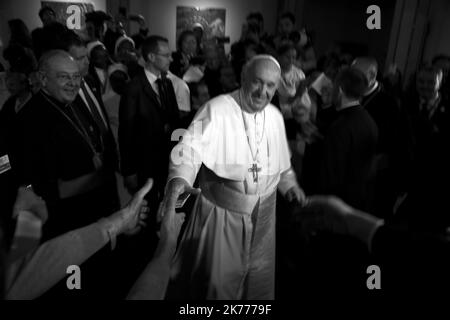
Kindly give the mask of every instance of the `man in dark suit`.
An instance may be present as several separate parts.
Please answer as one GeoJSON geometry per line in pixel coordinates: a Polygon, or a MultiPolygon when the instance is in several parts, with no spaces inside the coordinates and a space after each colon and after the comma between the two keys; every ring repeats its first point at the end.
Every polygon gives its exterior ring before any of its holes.
{"type": "Polygon", "coordinates": [[[367,209],[371,200],[371,194],[369,186],[372,180],[372,169],[378,137],[378,131],[375,123],[369,114],[360,104],[360,100],[367,87],[367,81],[364,75],[358,70],[349,68],[341,71],[335,80],[334,93],[334,100],[337,111],[337,115],[327,132],[324,139],[323,153],[318,176],[319,186],[318,193],[336,195],[353,206],[363,209],[367,209]]]}
{"type": "Polygon", "coordinates": [[[450,216],[447,211],[440,209],[447,206],[448,198],[447,188],[443,187],[447,184],[450,178],[450,153],[448,149],[450,142],[450,102],[439,92],[442,81],[442,71],[436,67],[426,66],[417,72],[416,87],[416,93],[409,95],[404,104],[407,110],[413,134],[413,162],[411,179],[409,183],[408,194],[403,204],[396,215],[398,219],[405,220],[413,226],[421,229],[440,230],[445,230],[450,223],[450,216]]]}
{"type": "MultiPolygon", "coordinates": [[[[142,45],[142,52],[146,65],[128,85],[120,103],[119,120],[119,142],[121,157],[122,172],[125,178],[126,187],[133,193],[150,177],[155,180],[154,196],[163,192],[167,176],[169,156],[171,148],[171,132],[179,127],[179,114],[177,102],[172,82],[165,77],[172,60],[167,40],[158,36],[149,36],[142,45]]],[[[154,199],[159,200],[159,196],[154,199]]]]}
{"type": "MultiPolygon", "coordinates": [[[[159,36],[150,36],[143,41],[142,48],[142,55],[145,61],[145,65],[129,83],[120,101],[118,138],[121,158],[121,168],[126,188],[132,194],[150,178],[154,179],[154,186],[147,196],[149,203],[150,212],[156,212],[161,198],[163,194],[168,172],[169,155],[172,147],[171,136],[173,130],[180,128],[178,107],[174,89],[171,81],[165,77],[172,59],[167,40],[159,36]]],[[[128,241],[129,250],[130,254],[122,259],[129,261],[129,264],[135,266],[134,272],[127,272],[131,280],[140,273],[148,262],[148,256],[142,252],[150,252],[155,249],[158,239],[156,235],[157,227],[155,215],[151,215],[143,232],[128,241]]]]}
{"type": "Polygon", "coordinates": [[[411,162],[410,135],[406,114],[400,108],[395,98],[386,92],[382,84],[377,81],[378,65],[376,59],[369,57],[359,57],[353,61],[352,67],[357,69],[364,73],[368,81],[368,87],[362,98],[361,104],[374,120],[378,129],[379,137],[376,152],[376,174],[374,206],[372,213],[381,217],[384,213],[390,217],[393,215],[394,204],[396,200],[406,189],[406,179],[407,169],[411,162]]]}

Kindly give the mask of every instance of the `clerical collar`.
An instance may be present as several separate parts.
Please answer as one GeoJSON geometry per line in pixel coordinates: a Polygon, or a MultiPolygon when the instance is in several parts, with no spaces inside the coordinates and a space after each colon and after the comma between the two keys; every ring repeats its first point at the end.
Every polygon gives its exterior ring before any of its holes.
{"type": "Polygon", "coordinates": [[[364,97],[368,96],[374,92],[379,86],[379,84],[377,80],[374,85],[369,91],[364,94],[364,97]]]}
{"type": "Polygon", "coordinates": [[[352,107],[361,105],[359,104],[361,103],[357,100],[349,100],[351,101],[347,101],[342,104],[337,110],[339,111],[352,107]]]}

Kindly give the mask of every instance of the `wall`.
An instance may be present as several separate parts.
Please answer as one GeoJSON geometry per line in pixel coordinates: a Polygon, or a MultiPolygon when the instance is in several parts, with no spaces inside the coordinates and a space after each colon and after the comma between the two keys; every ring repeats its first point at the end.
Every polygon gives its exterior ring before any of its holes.
{"type": "Polygon", "coordinates": [[[319,56],[328,50],[334,41],[361,44],[367,47],[369,54],[375,56],[380,63],[382,64],[386,57],[395,6],[395,1],[391,0],[360,0],[356,1],[352,0],[305,0],[303,7],[303,15],[299,19],[306,27],[314,32],[316,54],[319,56]],[[366,12],[368,6],[373,4],[378,5],[381,10],[381,30],[368,30],[366,26],[366,21],[369,16],[366,12]]]}
{"type": "Polygon", "coordinates": [[[226,8],[225,34],[230,37],[231,42],[237,41],[241,33],[241,27],[248,13],[256,11],[260,11],[263,15],[265,20],[265,30],[271,33],[275,30],[276,17],[277,13],[277,1],[271,0],[196,0],[130,0],[130,4],[129,13],[141,13],[146,19],[150,30],[150,34],[158,34],[168,38],[171,49],[175,51],[176,43],[176,6],[191,6],[203,8],[226,8]]]}
{"type": "MultiPolygon", "coordinates": [[[[30,32],[37,27],[42,26],[38,13],[41,6],[41,1],[37,0],[2,0],[0,3],[0,39],[4,46],[6,46],[9,40],[9,31],[7,23],[9,19],[20,18],[25,22],[30,31],[30,32]]],[[[106,10],[106,0],[71,0],[65,2],[74,2],[93,3],[95,10],[106,10]]],[[[3,58],[1,54],[0,59],[2,63],[4,62],[3,58]]],[[[59,2],[64,2],[64,0],[60,0],[59,2]]],[[[0,48],[1,53],[4,50],[0,48]]],[[[52,1],[54,0],[47,0],[52,1]]]]}
{"type": "Polygon", "coordinates": [[[438,54],[445,54],[450,55],[450,38],[449,34],[450,28],[450,1],[446,0],[433,0],[431,3],[430,14],[428,18],[428,27],[429,25],[428,34],[425,44],[423,60],[426,62],[431,62],[432,57],[438,54]]]}

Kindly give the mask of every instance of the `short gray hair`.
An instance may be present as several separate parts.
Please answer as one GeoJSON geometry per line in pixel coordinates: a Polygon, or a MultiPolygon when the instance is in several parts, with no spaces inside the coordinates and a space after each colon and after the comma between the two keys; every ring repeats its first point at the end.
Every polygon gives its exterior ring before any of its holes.
{"type": "Polygon", "coordinates": [[[42,72],[45,72],[49,70],[51,66],[51,61],[56,58],[68,58],[72,60],[73,60],[72,56],[67,52],[63,50],[50,50],[44,53],[39,60],[38,66],[38,70],[42,72]]]}

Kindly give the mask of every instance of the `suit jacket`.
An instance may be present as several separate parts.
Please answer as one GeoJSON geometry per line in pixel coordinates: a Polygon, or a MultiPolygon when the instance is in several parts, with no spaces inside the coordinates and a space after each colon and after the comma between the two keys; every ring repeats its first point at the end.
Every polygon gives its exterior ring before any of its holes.
{"type": "Polygon", "coordinates": [[[412,225],[432,229],[445,230],[450,223],[448,196],[448,188],[445,187],[450,179],[450,153],[448,149],[450,142],[450,103],[444,99],[440,100],[434,113],[430,118],[419,109],[419,97],[405,102],[408,112],[413,135],[413,150],[414,160],[408,187],[408,196],[396,215],[398,219],[404,219],[412,225]]]}
{"type": "Polygon", "coordinates": [[[378,136],[378,131],[375,123],[369,114],[360,106],[353,106],[337,112],[337,117],[331,125],[325,137],[319,175],[318,179],[319,183],[319,192],[326,194],[332,194],[340,197],[346,202],[359,209],[367,210],[370,202],[370,185],[372,182],[373,168],[378,136]]]}
{"type": "Polygon", "coordinates": [[[152,177],[155,181],[156,188],[162,188],[166,182],[168,169],[169,155],[171,148],[174,144],[171,141],[171,134],[174,129],[179,128],[179,114],[177,102],[174,90],[170,80],[168,87],[168,94],[170,102],[169,106],[162,107],[156,93],[153,89],[147,78],[143,68],[129,83],[121,100],[119,110],[119,143],[121,159],[121,169],[124,176],[128,176],[137,174],[141,184],[149,177],[152,177]]]}
{"type": "MultiPolygon", "coordinates": [[[[106,153],[107,160],[114,168],[117,172],[119,169],[119,161],[118,148],[109,122],[109,118],[105,106],[103,102],[101,90],[96,84],[94,79],[88,75],[83,79],[88,85],[95,97],[100,107],[103,116],[107,123],[108,128],[106,136],[105,143],[107,154],[106,153]]],[[[78,103],[87,110],[86,105],[79,95],[78,95],[74,103],[78,103]]]]}
{"type": "Polygon", "coordinates": [[[390,167],[399,170],[406,162],[411,160],[410,150],[411,144],[407,116],[400,107],[395,98],[386,92],[382,84],[379,82],[379,87],[369,95],[362,99],[362,104],[374,120],[377,126],[379,134],[377,153],[385,154],[389,156],[391,162],[390,167]]]}

